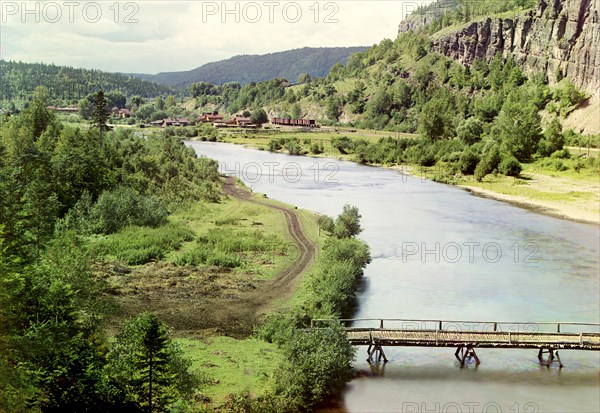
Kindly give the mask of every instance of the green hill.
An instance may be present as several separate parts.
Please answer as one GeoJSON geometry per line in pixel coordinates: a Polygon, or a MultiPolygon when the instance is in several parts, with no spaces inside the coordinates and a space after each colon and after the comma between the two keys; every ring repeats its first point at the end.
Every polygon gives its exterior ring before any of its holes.
{"type": "Polygon", "coordinates": [[[242,84],[265,81],[277,78],[284,78],[294,83],[301,74],[308,74],[314,77],[324,77],[336,63],[345,63],[350,55],[357,52],[365,51],[368,47],[348,47],[314,48],[305,47],[298,49],[261,55],[239,55],[226,60],[209,63],[189,71],[160,73],[156,75],[133,74],[134,76],[169,86],[186,87],[194,83],[202,81],[217,84],[223,84],[229,82],[238,82],[242,84]]]}
{"type": "Polygon", "coordinates": [[[0,106],[10,101],[17,105],[30,99],[36,86],[44,86],[48,89],[49,97],[53,103],[63,102],[72,103],[102,88],[107,93],[119,91],[127,97],[135,95],[147,97],[170,94],[172,90],[168,87],[127,75],[105,72],[98,70],[93,70],[39,63],[28,63],[0,60],[0,106]]]}

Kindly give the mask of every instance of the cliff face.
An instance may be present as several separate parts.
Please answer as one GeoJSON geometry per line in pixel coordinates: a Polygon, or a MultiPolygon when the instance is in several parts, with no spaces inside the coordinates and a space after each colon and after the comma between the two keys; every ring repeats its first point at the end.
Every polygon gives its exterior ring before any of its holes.
{"type": "Polygon", "coordinates": [[[450,34],[434,36],[434,50],[468,66],[475,59],[485,58],[490,60],[499,52],[505,57],[513,56],[525,72],[546,72],[551,83],[557,81],[557,76],[568,77],[574,83],[590,93],[600,97],[600,41],[599,0],[539,0],[537,9],[526,14],[504,19],[490,18],[470,23],[457,31],[450,34]]]}

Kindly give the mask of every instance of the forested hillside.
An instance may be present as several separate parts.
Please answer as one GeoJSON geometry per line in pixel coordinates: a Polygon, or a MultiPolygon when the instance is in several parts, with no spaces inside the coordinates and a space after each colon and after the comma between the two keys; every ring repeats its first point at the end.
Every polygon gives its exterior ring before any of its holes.
{"type": "Polygon", "coordinates": [[[226,60],[206,64],[190,71],[160,73],[156,75],[149,75],[135,74],[140,78],[171,86],[186,87],[193,83],[202,81],[217,84],[223,84],[229,82],[237,82],[243,85],[252,82],[260,82],[278,78],[283,78],[293,83],[303,74],[307,74],[313,77],[324,77],[335,63],[345,63],[349,56],[353,53],[366,50],[366,47],[334,47],[312,48],[306,47],[298,49],[261,55],[239,55],[226,60]]]}
{"type": "Polygon", "coordinates": [[[480,0],[476,1],[468,0],[437,0],[426,5],[420,7],[399,24],[399,34],[422,27],[428,27],[429,33],[434,33],[441,29],[456,24],[465,23],[484,16],[487,17],[497,14],[508,12],[512,14],[535,7],[537,0],[506,0],[502,1],[492,0],[480,0]]]}
{"type": "MultiPolygon", "coordinates": [[[[322,400],[334,396],[352,376],[351,362],[355,353],[341,329],[334,327],[306,333],[309,319],[345,316],[365,265],[370,261],[368,245],[355,237],[362,231],[358,209],[346,205],[336,220],[322,215],[323,257],[311,269],[299,298],[260,325],[248,324],[233,312],[234,328],[257,329],[256,338],[240,341],[239,348],[257,346],[270,349],[253,357],[263,363],[275,362],[274,375],[261,377],[262,397],[248,393],[248,374],[244,372],[232,395],[213,404],[198,390],[210,386],[227,386],[207,377],[208,364],[193,367],[196,360],[189,357],[190,346],[205,347],[208,341],[193,339],[175,339],[170,328],[153,310],[163,307],[172,317],[181,318],[175,310],[195,308],[190,317],[199,320],[197,302],[215,300],[223,287],[209,290],[204,278],[235,279],[246,291],[256,293],[250,274],[274,270],[275,262],[264,259],[291,255],[282,233],[265,234],[261,229],[267,202],[247,201],[240,187],[224,196],[216,161],[197,156],[170,128],[142,135],[129,128],[109,130],[107,100],[102,91],[95,94],[91,123],[80,128],[64,125],[48,107],[48,90],[38,86],[29,105],[19,113],[0,116],[0,412],[218,412],[227,411],[288,412],[308,411],[322,400]],[[192,306],[177,308],[171,302],[181,281],[184,300],[175,302],[192,306]],[[155,284],[149,277],[168,268],[171,276],[155,284]],[[225,212],[221,219],[214,219],[213,211],[225,212]],[[128,308],[129,319],[118,320],[128,308]],[[145,298],[148,291],[154,292],[153,301],[145,298]]],[[[211,311],[230,311],[233,305],[249,304],[229,287],[223,290],[227,305],[211,307],[211,311]]],[[[200,351],[193,354],[224,364],[213,357],[225,354],[220,348],[215,352],[200,351]]],[[[286,229],[281,207],[277,206],[272,215],[286,229]]],[[[185,334],[196,338],[197,330],[185,334]]],[[[271,295],[274,287],[264,284],[271,295]]]]}
{"type": "MultiPolygon", "coordinates": [[[[92,263],[100,261],[99,248],[89,241],[114,233],[127,226],[137,226],[153,232],[146,244],[135,247],[136,253],[157,258],[158,244],[173,247],[189,236],[188,231],[168,222],[169,211],[175,205],[200,199],[216,201],[220,193],[216,161],[199,158],[175,137],[167,135],[145,139],[124,131],[108,132],[102,123],[82,129],[62,125],[48,109],[48,94],[44,88],[37,88],[30,105],[19,114],[0,117],[0,410],[10,412],[51,411],[71,412],[94,411],[162,411],[162,406],[175,396],[185,397],[198,385],[196,376],[188,372],[189,363],[171,340],[167,327],[151,314],[143,314],[127,325],[114,342],[108,343],[105,333],[107,317],[114,313],[115,306],[107,291],[106,280],[95,276],[92,263]],[[148,362],[148,350],[156,362],[154,376],[146,377],[142,371],[148,362]],[[153,381],[157,391],[140,401],[139,391],[153,381]]],[[[104,102],[100,102],[98,109],[104,111],[104,102]]]]}
{"type": "Polygon", "coordinates": [[[121,74],[104,72],[99,70],[79,69],[70,67],[39,63],[26,63],[0,60],[0,107],[8,107],[11,103],[18,108],[32,97],[34,89],[38,86],[43,86],[47,89],[49,100],[55,104],[71,104],[101,89],[105,92],[120,92],[128,97],[136,95],[144,97],[153,97],[172,93],[170,88],[152,82],[121,74]]]}
{"type": "MultiPolygon", "coordinates": [[[[562,159],[570,158],[568,152],[562,151],[564,144],[579,145],[583,139],[573,130],[562,131],[561,121],[590,95],[573,85],[568,77],[551,86],[545,71],[525,73],[513,57],[499,54],[489,61],[483,57],[464,65],[438,53],[433,48],[433,37],[439,28],[460,18],[453,8],[438,15],[426,26],[420,26],[402,33],[395,41],[387,39],[366,51],[350,56],[346,65],[336,64],[325,78],[307,80],[298,86],[286,87],[274,81],[237,87],[232,85],[214,86],[204,83],[192,85],[191,90],[198,106],[221,107],[231,111],[265,109],[272,117],[313,117],[325,124],[419,134],[419,139],[384,139],[374,144],[361,139],[341,138],[334,145],[342,155],[351,155],[360,162],[382,164],[410,163],[425,166],[440,166],[440,180],[451,180],[460,175],[474,175],[479,181],[491,173],[519,176],[521,163],[551,157],[546,163],[557,170],[566,167],[562,159]]],[[[299,142],[279,142],[274,139],[271,149],[318,153],[318,149],[299,142]]],[[[514,2],[512,10],[520,10],[531,2],[514,2]]],[[[489,1],[490,11],[504,11],[506,5],[494,8],[494,3],[489,1]]],[[[580,159],[574,168],[581,168],[585,165],[580,159]]],[[[591,159],[587,161],[593,168],[596,162],[591,159]]]]}

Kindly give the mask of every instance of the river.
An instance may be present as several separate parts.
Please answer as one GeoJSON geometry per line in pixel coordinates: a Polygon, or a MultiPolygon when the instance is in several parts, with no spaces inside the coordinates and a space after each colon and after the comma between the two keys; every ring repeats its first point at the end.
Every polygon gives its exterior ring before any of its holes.
{"type": "MultiPolygon", "coordinates": [[[[600,322],[599,259],[600,252],[599,227],[546,216],[502,202],[475,196],[461,189],[429,181],[389,169],[372,167],[330,159],[289,156],[219,143],[189,142],[197,153],[218,160],[223,172],[238,175],[254,192],[307,209],[335,217],[346,203],[359,207],[364,231],[360,237],[369,244],[374,261],[365,269],[365,280],[359,294],[355,318],[384,318],[544,322],[556,321],[600,322]]],[[[600,412],[600,354],[596,352],[560,351],[565,368],[539,366],[536,350],[510,350],[478,349],[477,353],[482,362],[478,367],[470,364],[461,369],[450,348],[396,348],[386,348],[389,364],[372,367],[366,362],[366,349],[359,348],[355,366],[362,374],[348,385],[341,399],[339,411],[356,412],[600,412]]],[[[527,328],[545,328],[531,323],[527,328]]]]}

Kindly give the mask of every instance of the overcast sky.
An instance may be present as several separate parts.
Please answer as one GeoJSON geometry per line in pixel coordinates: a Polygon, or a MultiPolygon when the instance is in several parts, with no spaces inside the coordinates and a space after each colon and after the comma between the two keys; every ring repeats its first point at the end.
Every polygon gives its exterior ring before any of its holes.
{"type": "Polygon", "coordinates": [[[363,1],[301,1],[272,0],[242,1],[152,1],[98,0],[93,2],[72,0],[29,2],[0,0],[0,57],[6,60],[20,60],[26,62],[40,62],[124,72],[155,73],[163,71],[188,70],[209,62],[225,59],[238,54],[261,54],[303,47],[346,46],[370,46],[386,38],[395,39],[398,24],[407,12],[428,1],[379,0],[363,1]]]}

